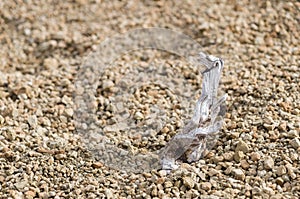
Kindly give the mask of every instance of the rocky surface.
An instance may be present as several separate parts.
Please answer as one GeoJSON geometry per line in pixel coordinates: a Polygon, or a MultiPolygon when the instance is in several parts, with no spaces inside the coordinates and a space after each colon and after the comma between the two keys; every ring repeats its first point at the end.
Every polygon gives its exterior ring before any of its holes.
{"type": "MultiPolygon", "coordinates": [[[[12,1],[6,0],[0,2],[0,178],[0,198],[105,198],[208,198],[300,198],[300,144],[299,140],[300,124],[300,18],[299,1],[188,1],[184,3],[177,3],[170,1],[100,1],[96,0],[52,1],[12,1]],[[222,81],[223,89],[229,96],[227,100],[227,112],[224,127],[214,148],[199,162],[191,164],[184,164],[169,174],[164,171],[154,171],[135,174],[110,168],[95,159],[93,155],[80,140],[80,135],[76,134],[74,123],[74,103],[72,98],[75,78],[82,63],[87,56],[96,50],[98,44],[106,38],[118,33],[125,33],[133,28],[162,27],[185,33],[200,43],[204,51],[223,58],[225,63],[222,81]]],[[[145,139],[118,134],[109,131],[107,136],[121,147],[134,150],[154,151],[164,146],[169,139],[179,130],[187,116],[187,111],[181,109],[172,93],[167,89],[152,86],[142,89],[135,97],[141,100],[133,105],[135,120],[144,120],[147,115],[147,106],[151,106],[153,99],[165,105],[166,115],[170,122],[163,126],[159,132],[154,131],[151,139],[145,139]],[[154,96],[150,100],[144,96],[154,96]]],[[[171,67],[179,66],[174,78],[190,82],[192,90],[187,95],[200,95],[201,84],[198,80],[198,73],[181,58],[158,51],[145,50],[140,52],[133,52],[118,59],[115,64],[124,67],[164,64],[171,67]]],[[[99,86],[99,100],[106,97],[114,86],[116,77],[123,72],[117,69],[110,72],[99,86]]],[[[109,120],[113,107],[98,110],[105,113],[100,122],[103,126],[114,121],[109,120]]]]}

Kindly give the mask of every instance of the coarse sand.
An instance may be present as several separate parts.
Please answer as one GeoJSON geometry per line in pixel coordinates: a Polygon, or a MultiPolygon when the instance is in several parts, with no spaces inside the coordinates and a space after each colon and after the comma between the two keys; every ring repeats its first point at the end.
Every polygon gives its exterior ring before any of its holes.
{"type": "MultiPolygon", "coordinates": [[[[51,0],[1,0],[0,5],[0,198],[173,198],[300,198],[300,24],[300,2],[275,0],[266,1],[228,0],[202,1],[198,0],[178,1],[149,1],[69,0],[65,1],[51,0]],[[203,47],[203,51],[223,58],[225,62],[222,78],[222,90],[228,94],[226,115],[223,128],[215,145],[209,153],[198,162],[189,164],[183,163],[169,174],[161,169],[140,173],[133,173],[108,167],[105,163],[97,161],[94,154],[82,142],[74,124],[74,103],[73,99],[76,77],[83,62],[97,47],[103,40],[119,33],[126,33],[132,29],[159,27],[181,32],[191,37],[203,47]]],[[[194,103],[199,96],[201,89],[200,76],[184,59],[166,52],[148,49],[128,53],[117,59],[105,76],[99,78],[99,86],[97,91],[99,122],[104,127],[117,121],[112,119],[113,107],[108,106],[106,101],[110,94],[106,88],[112,88],[121,74],[133,67],[148,67],[165,66],[170,68],[173,78],[187,83],[190,87],[180,87],[177,94],[156,85],[141,85],[134,96],[137,100],[127,108],[133,110],[135,119],[143,120],[154,101],[163,105],[164,113],[161,126],[152,131],[150,138],[135,137],[110,131],[106,135],[119,147],[147,152],[162,148],[166,143],[182,126],[191,113],[179,107],[192,108],[179,101],[180,93],[189,95],[194,103]]]]}

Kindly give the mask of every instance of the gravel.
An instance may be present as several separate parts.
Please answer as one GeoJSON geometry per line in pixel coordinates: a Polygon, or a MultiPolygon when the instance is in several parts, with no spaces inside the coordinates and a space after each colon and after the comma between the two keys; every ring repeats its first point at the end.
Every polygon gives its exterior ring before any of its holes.
{"type": "MultiPolygon", "coordinates": [[[[300,1],[198,1],[194,0],[178,3],[171,1],[101,1],[95,0],[55,1],[12,1],[6,0],[0,2],[0,183],[0,198],[186,198],[300,198],[300,81],[300,25],[300,1]],[[216,144],[206,156],[198,162],[190,164],[182,164],[168,175],[166,171],[154,170],[136,174],[108,167],[105,163],[98,161],[95,154],[81,140],[81,135],[76,133],[74,121],[74,110],[73,94],[75,90],[75,79],[79,68],[87,56],[96,50],[99,43],[113,35],[144,27],[164,27],[184,33],[199,42],[205,52],[221,57],[226,61],[222,81],[223,90],[228,94],[226,117],[222,131],[216,144]]],[[[200,94],[201,84],[197,71],[183,58],[164,52],[149,49],[127,53],[117,59],[103,77],[99,77],[97,94],[99,118],[99,125],[107,128],[107,137],[116,145],[127,150],[148,153],[162,148],[181,127],[190,116],[191,110],[200,94]],[[128,99],[128,107],[124,107],[120,104],[110,104],[107,99],[112,93],[121,92],[117,85],[129,85],[142,72],[134,69],[152,67],[163,66],[168,69],[167,73],[179,86],[173,89],[152,84],[139,87],[136,93],[128,99]],[[132,111],[135,120],[115,126],[116,121],[123,119],[113,114],[122,107],[132,111]],[[117,134],[131,125],[142,124],[138,122],[143,122],[152,128],[147,130],[147,136],[141,136],[142,126],[135,126],[136,134],[117,134]],[[160,117],[153,119],[157,109],[155,105],[163,107],[164,111],[160,117]],[[132,74],[121,81],[116,81],[128,71],[132,74]],[[181,99],[190,99],[190,103],[181,99]]]]}

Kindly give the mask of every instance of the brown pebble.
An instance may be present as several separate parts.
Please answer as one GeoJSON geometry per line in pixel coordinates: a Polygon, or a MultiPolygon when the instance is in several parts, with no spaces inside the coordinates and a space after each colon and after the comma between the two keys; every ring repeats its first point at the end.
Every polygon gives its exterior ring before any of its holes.
{"type": "Polygon", "coordinates": [[[56,157],[55,158],[59,160],[66,159],[67,158],[66,154],[58,154],[54,156],[56,157]]]}
{"type": "Polygon", "coordinates": [[[209,191],[211,188],[212,187],[211,183],[207,182],[203,182],[202,184],[201,182],[201,188],[206,191],[209,191]]]}
{"type": "Polygon", "coordinates": [[[237,145],[235,150],[236,152],[241,151],[244,153],[247,153],[249,150],[249,148],[247,144],[243,141],[239,141],[237,145]]]}
{"type": "Polygon", "coordinates": [[[163,177],[161,177],[157,179],[156,182],[158,184],[163,184],[165,182],[165,178],[163,177]]]}
{"type": "Polygon", "coordinates": [[[5,179],[5,177],[1,175],[0,176],[0,182],[3,183],[5,179]]]}
{"type": "Polygon", "coordinates": [[[236,162],[240,162],[245,156],[244,152],[242,151],[236,151],[234,155],[234,159],[236,162]]]}
{"type": "Polygon", "coordinates": [[[240,163],[242,168],[246,170],[250,167],[250,164],[246,161],[248,160],[241,160],[240,163]]]}
{"type": "Polygon", "coordinates": [[[286,174],[287,170],[285,166],[283,165],[279,166],[277,169],[276,167],[275,173],[279,176],[283,176],[281,175],[286,174]]]}
{"type": "Polygon", "coordinates": [[[251,154],[251,160],[256,161],[260,160],[260,156],[261,157],[259,153],[258,152],[254,152],[252,153],[251,154]]]}
{"type": "Polygon", "coordinates": [[[25,192],[25,196],[28,198],[32,198],[35,197],[36,194],[37,193],[31,190],[30,190],[25,192]]]}
{"type": "Polygon", "coordinates": [[[96,163],[92,163],[92,167],[95,168],[100,168],[104,166],[103,163],[99,162],[94,162],[96,163]]]}

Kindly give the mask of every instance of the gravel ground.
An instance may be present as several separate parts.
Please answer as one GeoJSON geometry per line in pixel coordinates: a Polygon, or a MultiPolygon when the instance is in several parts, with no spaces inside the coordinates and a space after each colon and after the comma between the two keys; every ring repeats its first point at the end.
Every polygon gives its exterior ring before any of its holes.
{"type": "MultiPolygon", "coordinates": [[[[191,0],[184,3],[177,3],[170,1],[123,1],[79,0],[59,1],[5,0],[0,2],[0,152],[0,198],[198,198],[300,198],[300,80],[300,5],[299,1],[222,1],[197,1],[191,0]],[[134,29],[148,27],[163,27],[185,33],[200,43],[204,51],[223,58],[225,62],[222,84],[225,92],[229,94],[225,123],[215,147],[201,161],[191,164],[183,164],[176,170],[167,175],[165,171],[154,171],[135,174],[109,168],[96,160],[93,154],[84,146],[74,128],[72,93],[76,74],[85,57],[96,49],[97,45],[107,37],[134,29]]],[[[170,66],[180,65],[179,72],[175,77],[190,82],[194,100],[199,96],[201,85],[197,80],[198,76],[181,58],[157,51],[146,50],[125,55],[114,63],[124,68],[134,66],[164,64],[170,66]]],[[[108,136],[121,146],[130,147],[140,150],[155,150],[162,147],[182,125],[182,120],[188,118],[185,112],[175,111],[173,120],[151,140],[119,143],[131,138],[111,133],[108,136]]],[[[156,95],[159,101],[167,101],[166,104],[176,104],[172,97],[164,99],[169,89],[151,86],[141,90],[148,95],[156,95]]],[[[136,103],[137,117],[143,117],[144,107],[136,103]]],[[[120,73],[117,69],[110,72],[114,78],[120,73]]],[[[178,106],[164,107],[167,113],[178,106]]],[[[106,97],[101,91],[98,97],[106,97]]],[[[148,100],[140,104],[152,104],[148,100]]],[[[103,122],[109,120],[103,116],[103,122]]]]}

